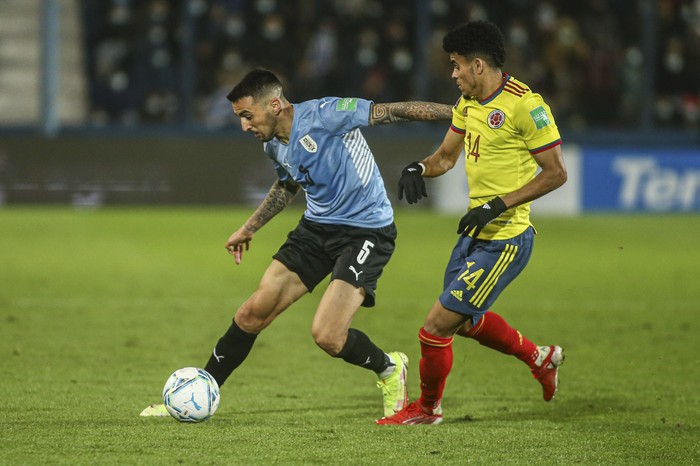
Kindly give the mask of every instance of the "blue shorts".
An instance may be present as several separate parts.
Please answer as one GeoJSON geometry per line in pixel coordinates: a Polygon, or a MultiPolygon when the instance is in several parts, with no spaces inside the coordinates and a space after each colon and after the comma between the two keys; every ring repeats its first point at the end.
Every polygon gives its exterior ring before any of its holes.
{"type": "Polygon", "coordinates": [[[534,237],[534,229],[530,226],[526,231],[513,238],[505,240],[475,240],[468,236],[461,236],[453,250],[445,271],[443,290],[439,298],[441,304],[447,309],[472,318],[472,325],[475,325],[486,312],[505,288],[526,267],[532,252],[534,237]]]}

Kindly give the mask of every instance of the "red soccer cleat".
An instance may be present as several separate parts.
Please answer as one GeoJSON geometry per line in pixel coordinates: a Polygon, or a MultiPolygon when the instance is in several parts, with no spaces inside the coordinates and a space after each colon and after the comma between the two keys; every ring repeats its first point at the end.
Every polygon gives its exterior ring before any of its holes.
{"type": "Polygon", "coordinates": [[[558,387],[558,368],[563,364],[564,358],[563,348],[556,346],[543,346],[539,348],[541,354],[546,354],[540,366],[531,370],[534,378],[538,380],[542,386],[543,390],[543,397],[545,401],[549,401],[554,397],[558,387]]]}
{"type": "Polygon", "coordinates": [[[417,400],[409,404],[402,410],[391,416],[375,420],[378,425],[413,425],[422,424],[435,425],[441,423],[443,419],[442,414],[441,406],[439,405],[435,408],[431,410],[422,406],[417,400]]]}

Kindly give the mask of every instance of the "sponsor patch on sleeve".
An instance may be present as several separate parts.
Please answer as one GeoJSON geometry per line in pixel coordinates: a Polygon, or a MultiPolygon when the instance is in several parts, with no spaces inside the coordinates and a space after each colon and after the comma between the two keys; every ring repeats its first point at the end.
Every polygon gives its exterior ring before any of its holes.
{"type": "Polygon", "coordinates": [[[529,112],[535,124],[537,129],[540,129],[549,125],[550,124],[550,120],[546,111],[542,106],[539,106],[533,110],[529,112]]]}
{"type": "Polygon", "coordinates": [[[356,111],[357,107],[357,98],[343,98],[338,101],[336,105],[336,111],[356,111]]]}

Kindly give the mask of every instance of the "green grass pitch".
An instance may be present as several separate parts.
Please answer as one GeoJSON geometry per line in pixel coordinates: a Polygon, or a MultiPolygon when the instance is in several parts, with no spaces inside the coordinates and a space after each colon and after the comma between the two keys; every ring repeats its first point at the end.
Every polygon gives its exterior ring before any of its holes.
{"type": "MultiPolygon", "coordinates": [[[[261,334],[249,358],[223,387],[220,409],[210,421],[195,425],[180,424],[169,418],[147,419],[137,416],[143,407],[159,400],[163,384],[172,370],[189,365],[202,366],[241,302],[253,291],[271,256],[301,215],[300,209],[285,212],[257,234],[240,267],[224,252],[224,241],[249,215],[251,208],[111,208],[87,212],[60,208],[6,207],[0,210],[0,464],[676,464],[700,462],[700,255],[698,215],[594,215],[577,218],[534,218],[539,232],[530,266],[506,291],[493,308],[537,344],[562,344],[567,354],[557,398],[551,403],[542,402],[540,388],[521,362],[460,338],[454,342],[455,359],[443,402],[445,421],[441,426],[391,427],[372,424],[382,407],[373,374],[329,357],[316,347],[310,335],[311,317],[324,287],[299,301],[261,334]]],[[[377,307],[360,311],[354,323],[385,350],[401,349],[409,355],[409,392],[413,400],[418,394],[419,327],[441,287],[442,268],[455,239],[456,218],[405,207],[397,212],[397,251],[379,283],[377,307]]]]}

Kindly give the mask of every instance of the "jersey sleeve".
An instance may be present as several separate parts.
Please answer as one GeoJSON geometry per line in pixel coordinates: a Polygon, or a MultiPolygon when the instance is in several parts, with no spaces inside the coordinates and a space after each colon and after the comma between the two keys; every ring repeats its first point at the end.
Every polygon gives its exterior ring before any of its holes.
{"type": "Polygon", "coordinates": [[[464,115],[466,106],[466,101],[461,95],[455,104],[452,109],[452,120],[451,124],[450,129],[459,134],[464,135],[466,132],[466,120],[464,115]]]}
{"type": "Polygon", "coordinates": [[[515,125],[520,132],[528,149],[531,154],[536,154],[544,151],[561,143],[561,137],[550,108],[544,101],[540,95],[534,93],[518,103],[519,107],[515,113],[515,125]]]}
{"type": "Polygon", "coordinates": [[[326,130],[333,134],[343,134],[359,127],[364,127],[369,125],[369,114],[371,106],[374,102],[358,98],[349,98],[327,97],[317,101],[319,116],[326,130]]]}

